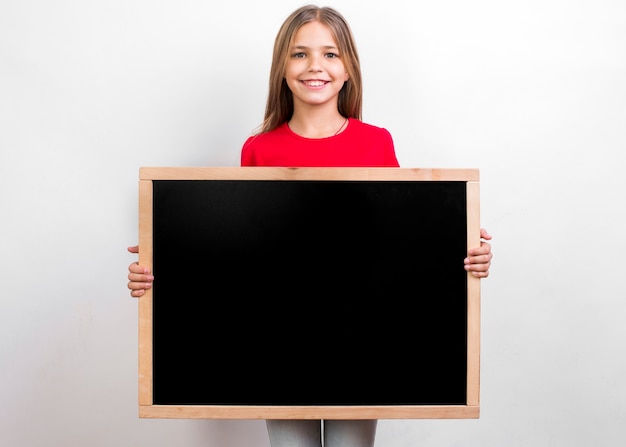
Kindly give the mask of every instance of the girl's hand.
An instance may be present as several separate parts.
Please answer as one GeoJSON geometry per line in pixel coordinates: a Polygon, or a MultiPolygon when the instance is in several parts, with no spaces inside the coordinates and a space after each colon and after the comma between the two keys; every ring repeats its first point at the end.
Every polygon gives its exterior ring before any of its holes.
{"type": "MultiPolygon", "coordinates": [[[[151,288],[154,279],[149,268],[141,266],[136,262],[129,265],[128,283],[128,287],[130,290],[131,297],[140,297],[144,295],[146,290],[151,288]]],[[[139,246],[132,246],[128,247],[128,251],[135,254],[139,253],[139,246]]]]}
{"type": "Polygon", "coordinates": [[[465,270],[472,273],[476,277],[481,278],[485,278],[489,276],[489,270],[492,258],[491,245],[484,240],[491,240],[492,236],[484,229],[481,228],[480,232],[481,242],[479,247],[468,250],[468,255],[464,261],[464,266],[465,270]]]}

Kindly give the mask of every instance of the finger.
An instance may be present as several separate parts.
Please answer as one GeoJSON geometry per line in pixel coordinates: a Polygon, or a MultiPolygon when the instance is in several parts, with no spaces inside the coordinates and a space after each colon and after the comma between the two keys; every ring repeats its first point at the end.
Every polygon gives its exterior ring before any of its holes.
{"type": "Polygon", "coordinates": [[[491,259],[492,257],[491,253],[487,253],[489,254],[479,255],[473,255],[469,256],[464,259],[464,264],[467,265],[472,265],[483,264],[488,265],[491,263],[491,259]]]}
{"type": "Polygon", "coordinates": [[[491,245],[487,242],[481,242],[481,243],[480,247],[475,247],[468,250],[468,255],[470,256],[489,255],[491,256],[491,245]]]}
{"type": "Polygon", "coordinates": [[[130,282],[134,282],[151,283],[154,281],[154,276],[150,274],[146,274],[142,271],[138,273],[137,273],[133,271],[129,271],[127,277],[130,282]]]}
{"type": "Polygon", "coordinates": [[[151,274],[150,268],[143,266],[141,266],[137,263],[139,262],[135,262],[130,264],[128,268],[130,273],[149,275],[151,274]]]}
{"type": "Polygon", "coordinates": [[[144,295],[145,294],[145,290],[143,289],[140,289],[136,290],[131,290],[130,294],[132,298],[133,297],[138,298],[144,295]]]}
{"type": "Polygon", "coordinates": [[[127,248],[128,252],[136,254],[139,253],[139,249],[138,245],[134,245],[136,246],[131,246],[127,248]]]}
{"type": "Polygon", "coordinates": [[[134,283],[144,283],[151,284],[154,280],[154,276],[150,274],[150,270],[149,268],[138,265],[138,263],[133,263],[129,265],[129,272],[127,276],[129,284],[134,283]]]}
{"type": "Polygon", "coordinates": [[[482,259],[476,259],[475,261],[477,262],[471,262],[474,261],[473,259],[469,259],[469,261],[465,262],[464,265],[465,270],[470,271],[485,271],[489,269],[490,267],[491,262],[488,260],[483,261],[482,259]]]}
{"type": "Polygon", "coordinates": [[[128,277],[129,283],[145,284],[149,284],[151,285],[154,279],[152,276],[148,275],[129,274],[128,277]]]}
{"type": "Polygon", "coordinates": [[[148,289],[152,287],[152,283],[150,282],[132,281],[132,280],[128,282],[127,286],[130,290],[135,291],[144,290],[148,289]]]}
{"type": "Polygon", "coordinates": [[[467,265],[465,266],[465,270],[473,276],[479,278],[485,278],[489,276],[489,270],[488,266],[479,264],[476,264],[471,266],[467,265]]]}

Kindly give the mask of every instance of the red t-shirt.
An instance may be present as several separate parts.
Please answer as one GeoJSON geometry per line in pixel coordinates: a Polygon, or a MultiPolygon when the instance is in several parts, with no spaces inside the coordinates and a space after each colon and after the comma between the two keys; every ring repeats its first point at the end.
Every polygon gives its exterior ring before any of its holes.
{"type": "Polygon", "coordinates": [[[359,120],[351,118],[343,132],[334,136],[316,139],[306,138],[294,133],[286,123],[272,131],[249,137],[244,144],[241,153],[241,166],[298,167],[399,167],[391,135],[386,129],[367,124],[359,120]]]}

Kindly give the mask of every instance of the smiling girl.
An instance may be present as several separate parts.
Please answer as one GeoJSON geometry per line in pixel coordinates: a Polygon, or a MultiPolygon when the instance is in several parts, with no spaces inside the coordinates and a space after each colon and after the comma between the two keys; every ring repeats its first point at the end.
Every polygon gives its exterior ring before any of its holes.
{"type": "MultiPolygon", "coordinates": [[[[257,132],[246,140],[241,150],[241,166],[300,167],[399,167],[391,135],[386,129],[361,122],[362,106],[362,83],[359,58],[351,31],[345,19],[333,8],[310,5],[297,9],[285,20],[275,40],[268,95],[264,120],[257,132]]],[[[374,445],[377,420],[266,420],[271,447],[370,447],[374,445]]],[[[481,229],[481,246],[471,249],[464,261],[465,269],[481,279],[488,276],[492,256],[488,233],[481,229]]],[[[151,286],[154,279],[149,269],[135,263],[129,265],[128,286],[133,297],[141,297],[151,286]]],[[[271,350],[277,356],[275,361],[287,360],[289,353],[271,350]]],[[[138,253],[138,246],[127,248],[132,253],[138,253]]],[[[334,365],[321,365],[330,368],[334,365]]]]}

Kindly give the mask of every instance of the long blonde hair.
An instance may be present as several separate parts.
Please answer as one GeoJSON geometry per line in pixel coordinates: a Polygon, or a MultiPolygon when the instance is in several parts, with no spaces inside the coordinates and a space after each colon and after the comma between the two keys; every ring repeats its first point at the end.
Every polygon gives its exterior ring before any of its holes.
{"type": "Polygon", "coordinates": [[[361,119],[362,107],[362,79],[359,58],[354,38],[348,23],[341,14],[332,8],[313,5],[306,5],[295,10],[283,23],[275,39],[269,82],[269,91],[266,106],[264,120],[259,129],[259,133],[273,130],[289,120],[293,114],[294,108],[292,94],[284,77],[291,46],[298,30],[305,24],[316,21],[328,26],[338,46],[339,53],[349,77],[340,91],[338,101],[338,110],[341,116],[361,119]]]}

